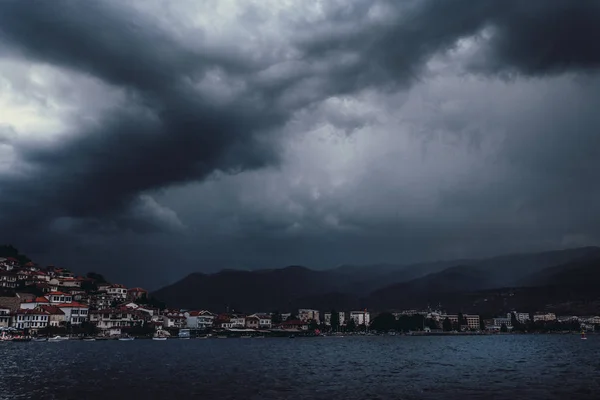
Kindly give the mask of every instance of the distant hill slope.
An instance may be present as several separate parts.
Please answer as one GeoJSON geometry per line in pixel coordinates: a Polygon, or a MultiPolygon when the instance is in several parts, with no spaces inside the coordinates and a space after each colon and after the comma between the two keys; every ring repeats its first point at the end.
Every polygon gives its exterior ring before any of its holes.
{"type": "MultiPolygon", "coordinates": [[[[509,255],[483,259],[444,261],[406,265],[382,264],[367,266],[343,266],[323,271],[317,271],[297,266],[275,269],[251,271],[226,270],[213,274],[194,273],[173,284],[158,290],[152,294],[172,307],[191,308],[204,308],[219,311],[234,308],[247,312],[297,309],[301,307],[313,307],[318,309],[367,307],[380,309],[389,308],[423,307],[427,304],[451,298],[453,293],[463,293],[511,286],[513,287],[531,285],[531,280],[550,267],[600,258],[600,248],[596,247],[581,248],[547,252],[509,255]]],[[[570,279],[577,279],[575,275],[570,279]]]]}

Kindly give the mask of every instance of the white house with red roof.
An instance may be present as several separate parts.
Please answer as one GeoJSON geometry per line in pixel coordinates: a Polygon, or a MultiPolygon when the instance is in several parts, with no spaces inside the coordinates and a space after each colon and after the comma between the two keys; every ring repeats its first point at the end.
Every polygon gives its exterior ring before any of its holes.
{"type": "Polygon", "coordinates": [[[49,300],[51,304],[58,304],[71,303],[73,300],[71,295],[67,293],[59,291],[48,292],[44,297],[45,297],[49,300]]]}
{"type": "Polygon", "coordinates": [[[246,317],[246,327],[256,329],[270,329],[272,326],[272,320],[270,314],[253,314],[246,317]]]}
{"type": "Polygon", "coordinates": [[[186,328],[187,324],[187,319],[185,315],[181,311],[177,310],[165,310],[162,316],[163,328],[186,328]]]}
{"type": "Polygon", "coordinates": [[[39,308],[34,309],[21,309],[17,310],[14,316],[13,322],[13,326],[19,329],[29,329],[35,331],[47,327],[49,320],[49,316],[50,314],[46,311],[39,308]]]}
{"type": "Polygon", "coordinates": [[[89,307],[85,304],[77,302],[72,302],[68,303],[56,304],[56,307],[60,308],[64,312],[65,316],[65,321],[73,325],[78,325],[88,320],[89,316],[89,307]]]}
{"type": "Polygon", "coordinates": [[[56,327],[65,326],[66,320],[65,313],[58,307],[53,305],[43,305],[38,308],[48,312],[49,318],[48,325],[52,327],[56,327]]]}

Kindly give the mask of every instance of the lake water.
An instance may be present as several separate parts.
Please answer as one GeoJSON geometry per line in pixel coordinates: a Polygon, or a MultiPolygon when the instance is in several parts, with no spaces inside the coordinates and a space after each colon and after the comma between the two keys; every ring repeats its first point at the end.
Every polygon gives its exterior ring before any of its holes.
{"type": "Polygon", "coordinates": [[[350,337],[183,340],[155,341],[151,340],[90,342],[75,341],[52,343],[0,343],[0,399],[176,399],[180,398],[225,399],[444,399],[587,399],[600,397],[600,336],[590,336],[585,342],[576,335],[507,335],[495,336],[415,337],[350,337]]]}

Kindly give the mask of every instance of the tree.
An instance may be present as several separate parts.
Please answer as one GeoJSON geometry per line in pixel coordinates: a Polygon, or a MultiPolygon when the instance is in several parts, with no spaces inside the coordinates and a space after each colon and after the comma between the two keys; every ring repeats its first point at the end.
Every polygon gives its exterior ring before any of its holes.
{"type": "Polygon", "coordinates": [[[337,331],[339,330],[340,322],[339,314],[336,310],[332,310],[331,313],[330,323],[332,331],[337,331]]]}
{"type": "Polygon", "coordinates": [[[348,321],[348,322],[346,325],[346,330],[349,332],[354,332],[356,329],[356,323],[354,319],[352,318],[351,317],[348,321]]]}
{"type": "Polygon", "coordinates": [[[109,283],[104,277],[104,276],[98,273],[92,272],[88,272],[86,275],[87,278],[92,279],[98,284],[105,283],[109,283]]]}
{"type": "Polygon", "coordinates": [[[272,323],[274,324],[278,324],[282,322],[282,318],[280,312],[276,310],[277,311],[272,312],[271,315],[272,323]]]}
{"type": "Polygon", "coordinates": [[[394,315],[388,312],[378,314],[371,323],[370,329],[381,332],[387,332],[396,329],[397,321],[394,315]]]}
{"type": "Polygon", "coordinates": [[[506,324],[503,323],[501,326],[500,331],[501,332],[505,333],[508,332],[508,328],[506,324]]]}
{"type": "Polygon", "coordinates": [[[452,323],[449,318],[446,317],[443,321],[442,328],[443,326],[443,331],[452,331],[452,323]]]}
{"type": "Polygon", "coordinates": [[[309,330],[314,331],[318,329],[319,328],[319,324],[317,320],[311,319],[309,323],[309,330]]]}
{"type": "Polygon", "coordinates": [[[439,328],[438,323],[433,319],[430,318],[425,320],[425,326],[432,330],[440,329],[439,328]]]}
{"type": "Polygon", "coordinates": [[[485,323],[483,318],[480,318],[480,330],[483,331],[486,329],[485,323]]]}

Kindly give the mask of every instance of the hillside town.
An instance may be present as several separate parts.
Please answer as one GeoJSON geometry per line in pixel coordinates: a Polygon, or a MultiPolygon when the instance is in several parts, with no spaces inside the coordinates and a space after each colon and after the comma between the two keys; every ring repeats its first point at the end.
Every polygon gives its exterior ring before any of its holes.
{"type": "Polygon", "coordinates": [[[560,316],[547,312],[511,312],[505,315],[488,318],[462,313],[450,314],[437,310],[407,310],[376,313],[368,310],[328,311],[309,309],[289,310],[285,312],[262,311],[249,314],[238,313],[234,310],[224,313],[201,310],[172,309],[152,298],[145,289],[138,287],[128,288],[120,284],[108,282],[103,276],[95,273],[79,276],[66,269],[52,266],[42,268],[30,261],[24,262],[12,257],[1,257],[0,265],[0,340],[30,340],[34,338],[140,338],[239,337],[342,334],[367,334],[401,332],[416,334],[436,334],[450,333],[477,334],[503,332],[593,331],[600,326],[600,316],[560,316]]]}

